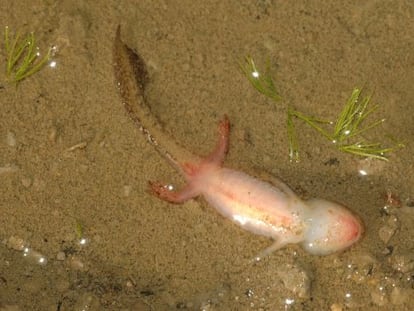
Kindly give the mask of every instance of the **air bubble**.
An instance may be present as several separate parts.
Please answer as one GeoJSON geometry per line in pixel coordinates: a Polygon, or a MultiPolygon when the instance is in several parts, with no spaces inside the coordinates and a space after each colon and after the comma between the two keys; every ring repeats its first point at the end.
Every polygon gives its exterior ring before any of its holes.
{"type": "Polygon", "coordinates": [[[32,249],[33,248],[25,247],[23,250],[23,257],[24,257],[31,262],[41,265],[46,265],[47,263],[47,259],[44,255],[39,252],[32,249]]]}

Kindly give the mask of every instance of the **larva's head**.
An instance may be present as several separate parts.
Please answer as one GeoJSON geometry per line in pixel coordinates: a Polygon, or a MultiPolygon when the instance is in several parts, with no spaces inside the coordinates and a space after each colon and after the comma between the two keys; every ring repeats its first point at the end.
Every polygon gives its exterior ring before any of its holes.
{"type": "Polygon", "coordinates": [[[302,245],[304,249],[313,254],[318,255],[328,255],[335,252],[341,251],[349,247],[360,239],[363,233],[363,226],[361,220],[348,209],[336,203],[324,200],[317,199],[313,199],[306,202],[310,209],[309,216],[306,221],[307,227],[304,240],[302,245]]]}

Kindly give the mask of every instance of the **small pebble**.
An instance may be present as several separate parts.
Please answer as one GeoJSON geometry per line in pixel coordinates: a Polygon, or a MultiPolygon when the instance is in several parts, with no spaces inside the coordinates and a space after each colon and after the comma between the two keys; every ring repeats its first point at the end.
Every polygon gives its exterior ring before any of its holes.
{"type": "Polygon", "coordinates": [[[64,261],[66,258],[66,256],[64,252],[62,251],[57,253],[56,259],[60,261],[64,261]]]}
{"type": "Polygon", "coordinates": [[[384,169],[385,167],[385,161],[379,161],[375,159],[369,158],[364,158],[366,159],[359,160],[357,166],[357,170],[361,176],[372,175],[377,175],[381,173],[384,169]]]}
{"type": "Polygon", "coordinates": [[[276,273],[281,280],[285,287],[287,289],[291,291],[299,297],[302,298],[306,298],[310,296],[310,279],[307,272],[299,267],[295,265],[290,264],[286,264],[279,269],[276,273]]]}
{"type": "Polygon", "coordinates": [[[22,185],[26,188],[29,188],[31,186],[32,182],[31,178],[27,177],[23,177],[21,180],[22,185]]]}
{"type": "Polygon", "coordinates": [[[390,218],[388,219],[386,224],[379,229],[379,236],[383,243],[387,244],[389,241],[394,235],[399,227],[399,225],[398,218],[394,215],[388,217],[390,218]]]}
{"type": "Polygon", "coordinates": [[[124,197],[128,197],[130,195],[132,188],[132,186],[130,185],[124,185],[123,188],[123,195],[124,197]]]}
{"type": "Polygon", "coordinates": [[[72,268],[74,270],[81,271],[85,271],[85,264],[76,256],[69,256],[68,259],[68,263],[71,269],[72,268]]]}
{"type": "Polygon", "coordinates": [[[15,147],[17,143],[16,140],[16,138],[14,133],[10,131],[8,131],[7,134],[6,139],[7,145],[11,147],[15,147]]]}
{"type": "Polygon", "coordinates": [[[23,250],[25,246],[25,242],[22,238],[14,236],[10,236],[7,242],[7,247],[14,250],[19,251],[23,251],[23,250]]]}
{"type": "Polygon", "coordinates": [[[337,303],[335,303],[331,305],[330,310],[333,311],[342,311],[343,309],[341,305],[337,303]]]}

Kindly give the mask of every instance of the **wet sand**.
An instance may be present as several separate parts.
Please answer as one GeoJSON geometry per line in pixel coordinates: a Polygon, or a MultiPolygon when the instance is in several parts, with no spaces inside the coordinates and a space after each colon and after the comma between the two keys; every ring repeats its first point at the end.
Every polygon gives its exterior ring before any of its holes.
{"type": "MultiPolygon", "coordinates": [[[[319,1],[119,1],[90,1],[75,5],[72,1],[6,1],[0,3],[0,21],[12,30],[34,31],[40,51],[56,45],[55,68],[47,67],[15,86],[6,81],[5,70],[0,70],[0,180],[0,310],[253,310],[411,310],[414,297],[414,170],[413,166],[414,64],[414,8],[409,1],[338,1],[327,3],[319,1]],[[366,231],[362,240],[344,253],[323,257],[309,255],[298,246],[289,246],[254,264],[250,260],[272,242],[245,231],[220,216],[201,199],[175,206],[159,200],[147,193],[147,181],[161,180],[179,185],[183,182],[148,143],[127,116],[115,85],[112,60],[112,47],[116,28],[120,23],[125,43],[139,51],[148,66],[150,81],[147,95],[151,110],[172,137],[197,154],[207,154],[215,144],[217,121],[226,113],[232,125],[230,148],[225,165],[260,176],[264,171],[282,179],[303,198],[317,197],[344,203],[362,218],[366,231]],[[301,155],[300,163],[289,162],[286,129],[286,108],[288,104],[305,113],[333,120],[356,86],[363,87],[379,107],[373,117],[386,118],[384,124],[367,134],[367,138],[390,143],[389,135],[396,137],[407,146],[391,154],[388,162],[369,160],[342,153],[306,125],[297,122],[301,155]],[[267,64],[283,99],[278,105],[258,93],[241,73],[237,63],[250,54],[262,69],[267,64]]],[[[1,68],[5,68],[5,50],[1,44],[1,68]]]]}

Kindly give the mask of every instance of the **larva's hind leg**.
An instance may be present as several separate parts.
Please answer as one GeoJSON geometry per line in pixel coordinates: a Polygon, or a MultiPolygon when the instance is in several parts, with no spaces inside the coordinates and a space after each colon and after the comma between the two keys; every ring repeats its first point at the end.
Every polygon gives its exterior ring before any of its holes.
{"type": "Polygon", "coordinates": [[[199,194],[198,190],[194,188],[191,184],[187,184],[185,187],[178,191],[173,190],[170,185],[168,185],[158,182],[149,182],[149,189],[152,194],[165,201],[173,203],[182,203],[193,198],[197,197],[199,194]]]}

